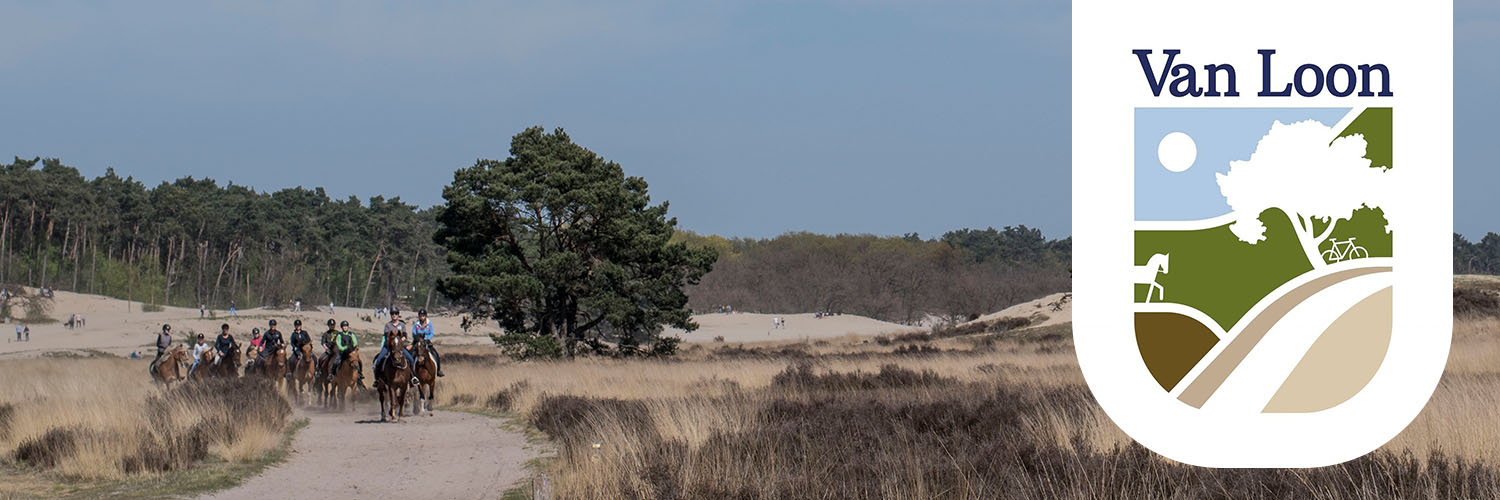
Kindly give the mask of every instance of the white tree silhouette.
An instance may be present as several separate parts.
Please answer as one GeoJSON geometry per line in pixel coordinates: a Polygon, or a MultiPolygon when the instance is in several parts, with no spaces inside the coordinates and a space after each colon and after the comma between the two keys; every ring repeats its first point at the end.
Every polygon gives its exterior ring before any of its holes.
{"type": "Polygon", "coordinates": [[[1318,249],[1333,231],[1339,220],[1347,220],[1360,207],[1378,208],[1385,200],[1388,168],[1371,168],[1371,161],[1365,158],[1366,142],[1360,134],[1335,139],[1336,131],[1316,121],[1308,120],[1289,124],[1275,122],[1259,143],[1248,161],[1231,161],[1228,174],[1215,174],[1222,193],[1237,219],[1229,228],[1242,241],[1254,244],[1265,239],[1265,226],[1259,217],[1264,210],[1275,207],[1286,214],[1309,263],[1316,269],[1326,265],[1318,249]],[[1316,230],[1315,221],[1325,224],[1321,231],[1316,230]]]}

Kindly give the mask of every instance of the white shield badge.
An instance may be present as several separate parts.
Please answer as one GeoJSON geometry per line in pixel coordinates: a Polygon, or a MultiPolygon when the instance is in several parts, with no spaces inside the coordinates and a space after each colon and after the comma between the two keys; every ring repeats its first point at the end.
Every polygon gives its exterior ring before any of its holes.
{"type": "Polygon", "coordinates": [[[1130,437],[1173,460],[1213,467],[1311,467],[1339,463],[1370,452],[1398,434],[1426,406],[1446,363],[1451,333],[1452,163],[1452,2],[1362,3],[1357,9],[1306,2],[1272,1],[1239,6],[1190,2],[1115,2],[1093,0],[1073,2],[1073,193],[1075,341],[1082,372],[1101,407],[1130,437]]]}

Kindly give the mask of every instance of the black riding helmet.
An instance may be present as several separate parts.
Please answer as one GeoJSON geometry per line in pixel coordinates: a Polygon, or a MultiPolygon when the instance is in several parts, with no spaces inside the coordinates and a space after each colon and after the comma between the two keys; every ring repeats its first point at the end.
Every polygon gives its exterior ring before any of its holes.
{"type": "Polygon", "coordinates": [[[420,316],[425,316],[428,314],[424,307],[424,309],[419,309],[418,314],[420,316]]]}
{"type": "Polygon", "coordinates": [[[299,327],[302,326],[302,321],[299,319],[295,320],[294,321],[294,325],[295,327],[299,327]]]}
{"type": "Polygon", "coordinates": [[[330,318],[327,322],[327,326],[331,328],[335,326],[336,324],[335,320],[330,318]]]}
{"type": "Polygon", "coordinates": [[[171,331],[171,327],[170,324],[164,324],[162,328],[163,331],[171,331]]]}
{"type": "Polygon", "coordinates": [[[221,330],[227,331],[230,327],[227,323],[225,323],[221,325],[221,330]]]}
{"type": "Polygon", "coordinates": [[[205,338],[204,334],[200,333],[195,337],[199,340],[204,340],[205,338]]]}
{"type": "Polygon", "coordinates": [[[269,326],[273,326],[273,327],[277,325],[277,321],[274,319],[270,319],[269,322],[269,326]]]}
{"type": "Polygon", "coordinates": [[[349,325],[349,323],[346,319],[345,321],[341,321],[340,324],[341,327],[348,327],[349,325]]]}

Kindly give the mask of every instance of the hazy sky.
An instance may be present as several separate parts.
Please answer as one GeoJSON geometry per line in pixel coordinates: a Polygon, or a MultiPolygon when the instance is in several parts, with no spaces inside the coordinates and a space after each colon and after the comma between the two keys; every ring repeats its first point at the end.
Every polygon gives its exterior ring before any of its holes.
{"type": "MultiPolygon", "coordinates": [[[[566,128],[574,140],[650,181],[654,200],[668,200],[685,229],[730,235],[770,236],[791,230],[934,235],[953,228],[1027,224],[1055,237],[1070,234],[1069,3],[1055,0],[909,2],[903,1],[799,1],[505,2],[505,6],[450,3],[178,3],[0,4],[0,157],[58,157],[92,177],[110,167],[151,184],[189,174],[271,190],[297,185],[325,187],[335,196],[396,195],[422,206],[436,204],[454,170],[481,158],[505,158],[510,136],[530,125],[566,128]]],[[[1500,9],[1493,1],[1457,0],[1457,225],[1467,235],[1500,228],[1500,175],[1490,152],[1473,145],[1494,143],[1500,57],[1500,9]]]]}

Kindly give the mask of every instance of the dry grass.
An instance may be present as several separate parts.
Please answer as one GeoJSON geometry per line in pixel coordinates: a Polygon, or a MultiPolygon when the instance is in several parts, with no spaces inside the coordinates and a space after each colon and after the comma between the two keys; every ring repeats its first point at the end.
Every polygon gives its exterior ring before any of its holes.
{"type": "Polygon", "coordinates": [[[119,359],[38,359],[0,362],[0,408],[0,446],[4,462],[13,468],[78,480],[114,480],[145,477],[215,460],[237,463],[252,461],[279,444],[291,407],[274,391],[256,381],[240,380],[178,386],[166,393],[150,383],[142,362],[119,359]]]}
{"type": "Polygon", "coordinates": [[[1456,320],[1454,347],[1447,373],[1427,408],[1408,429],[1380,451],[1341,466],[1298,470],[1211,470],[1178,465],[1142,449],[1115,427],[1093,402],[1078,371],[1066,328],[1033,329],[988,336],[874,341],[855,337],[807,343],[770,343],[693,346],[675,361],[589,359],[566,363],[511,363],[494,358],[492,350],[472,349],[455,356],[439,397],[442,404],[515,412],[554,438],[559,456],[548,466],[562,498],[988,498],[1014,496],[1065,497],[1246,497],[1250,498],[1491,497],[1500,494],[1500,428],[1495,427],[1495,408],[1500,408],[1500,319],[1486,316],[1456,320]]]}

